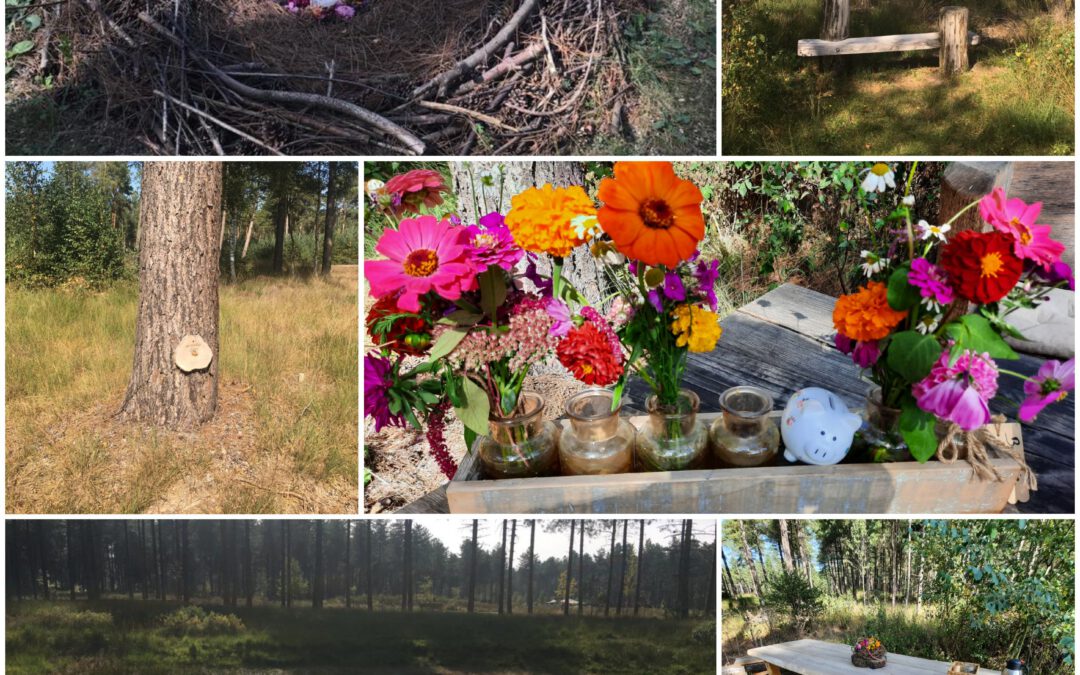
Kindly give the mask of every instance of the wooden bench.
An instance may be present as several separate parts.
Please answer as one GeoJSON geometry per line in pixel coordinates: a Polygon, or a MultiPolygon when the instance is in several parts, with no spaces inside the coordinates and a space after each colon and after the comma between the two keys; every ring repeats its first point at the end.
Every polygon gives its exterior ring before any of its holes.
{"type": "Polygon", "coordinates": [[[945,7],[940,11],[938,32],[850,38],[849,33],[849,0],[824,0],[824,18],[821,39],[799,39],[797,46],[797,55],[801,57],[827,57],[888,52],[900,52],[939,49],[939,61],[942,72],[949,75],[966,71],[969,65],[968,46],[978,45],[981,41],[978,35],[968,30],[969,9],[962,7],[945,7]]]}
{"type": "MultiPolygon", "coordinates": [[[[769,675],[780,675],[781,668],[802,675],[866,675],[869,671],[865,668],[854,667],[851,662],[851,648],[847,645],[808,639],[749,649],[747,653],[766,662],[769,675]]],[[[891,675],[946,675],[952,663],[888,653],[887,666],[881,672],[891,675]]],[[[1001,675],[999,671],[979,668],[980,675],[1001,675]]]]}

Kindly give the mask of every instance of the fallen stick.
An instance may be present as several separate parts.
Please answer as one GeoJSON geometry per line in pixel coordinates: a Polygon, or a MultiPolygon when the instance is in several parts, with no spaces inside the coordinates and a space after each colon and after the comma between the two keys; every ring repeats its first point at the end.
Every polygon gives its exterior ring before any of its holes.
{"type": "MultiPolygon", "coordinates": [[[[310,105],[331,109],[356,118],[401,141],[409,151],[416,155],[424,154],[425,143],[410,132],[382,116],[349,102],[315,94],[273,90],[264,90],[246,85],[236,80],[208,59],[195,52],[195,57],[214,73],[217,78],[233,91],[249,98],[257,100],[310,105]]],[[[138,16],[144,22],[166,37],[179,47],[184,48],[183,40],[159,23],[143,10],[138,16]]]]}
{"type": "Polygon", "coordinates": [[[255,137],[212,116],[170,95],[155,89],[153,93],[201,117],[209,120],[227,130],[247,140],[260,146],[274,154],[280,156],[284,154],[266,144],[255,137]]]}
{"type": "Polygon", "coordinates": [[[489,115],[457,106],[443,103],[426,101],[422,101],[417,104],[425,108],[445,112],[461,114],[476,119],[489,125],[497,128],[512,132],[519,132],[520,130],[504,123],[500,120],[489,115]]]}
{"type": "Polygon", "coordinates": [[[468,72],[477,68],[512,39],[523,22],[540,4],[540,0],[524,0],[518,10],[494,37],[470,55],[456,64],[449,70],[414,89],[412,93],[413,98],[420,98],[434,88],[438,88],[440,97],[447,97],[449,85],[456,81],[468,72]]]}
{"type": "Polygon", "coordinates": [[[484,85],[502,76],[539,57],[545,50],[545,46],[541,43],[534,44],[510,58],[505,59],[482,74],[479,81],[470,81],[461,86],[456,93],[456,96],[463,96],[484,85]]]}

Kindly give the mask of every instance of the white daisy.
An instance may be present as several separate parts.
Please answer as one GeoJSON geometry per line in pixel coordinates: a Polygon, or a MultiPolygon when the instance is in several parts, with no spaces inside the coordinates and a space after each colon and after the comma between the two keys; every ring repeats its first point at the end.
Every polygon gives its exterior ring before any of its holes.
{"type": "Polygon", "coordinates": [[[571,220],[571,225],[578,239],[588,241],[599,235],[602,231],[597,218],[595,215],[580,215],[571,220]]]}
{"type": "Polygon", "coordinates": [[[866,174],[861,186],[864,191],[868,193],[873,192],[884,192],[888,189],[895,189],[896,185],[894,172],[887,164],[879,162],[861,172],[866,174]]]}
{"type": "Polygon", "coordinates": [[[936,313],[940,312],[942,306],[932,298],[921,298],[921,304],[930,312],[936,313]]]}
{"type": "Polygon", "coordinates": [[[915,204],[915,199],[914,195],[906,195],[902,200],[902,205],[909,207],[913,207],[915,204]]]}
{"type": "Polygon", "coordinates": [[[862,250],[860,256],[864,261],[860,266],[868,278],[880,272],[886,268],[889,263],[888,259],[868,250],[862,250]]]}
{"type": "Polygon", "coordinates": [[[925,335],[931,333],[937,329],[941,319],[941,315],[935,314],[925,314],[919,320],[915,328],[918,332],[925,335]]]}
{"type": "Polygon", "coordinates": [[[919,220],[917,226],[918,233],[920,239],[925,240],[934,237],[941,241],[946,241],[946,233],[950,231],[951,225],[947,224],[943,225],[930,225],[926,220],[919,220]]]}

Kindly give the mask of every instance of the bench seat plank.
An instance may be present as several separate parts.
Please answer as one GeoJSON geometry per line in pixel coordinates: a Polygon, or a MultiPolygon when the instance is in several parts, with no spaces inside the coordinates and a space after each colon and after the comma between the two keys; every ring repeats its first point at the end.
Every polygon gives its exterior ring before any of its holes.
{"type": "MultiPolygon", "coordinates": [[[[935,49],[941,48],[940,33],[936,32],[852,38],[838,41],[831,41],[815,39],[798,40],[797,55],[804,57],[846,55],[891,52],[900,52],[935,49]]],[[[979,45],[980,37],[969,30],[969,45],[979,45]]]]}

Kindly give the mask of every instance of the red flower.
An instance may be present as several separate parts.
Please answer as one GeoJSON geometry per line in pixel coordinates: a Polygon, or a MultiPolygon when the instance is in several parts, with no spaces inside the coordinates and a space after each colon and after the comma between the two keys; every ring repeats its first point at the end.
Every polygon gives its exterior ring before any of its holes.
{"type": "Polygon", "coordinates": [[[575,378],[589,385],[606,386],[615,383],[623,373],[623,367],[613,351],[607,337],[592,323],[587,321],[580,326],[574,328],[558,343],[557,352],[560,363],[572,373],[575,378]]]}
{"type": "Polygon", "coordinates": [[[377,346],[401,355],[421,356],[427,353],[431,343],[430,326],[421,316],[405,312],[397,307],[396,296],[390,295],[379,299],[367,314],[366,323],[368,334],[377,346]],[[386,318],[397,314],[406,315],[393,318],[386,318]]]}
{"type": "Polygon", "coordinates": [[[415,169],[404,174],[396,175],[388,180],[381,190],[392,198],[388,208],[396,215],[409,212],[418,213],[421,205],[425,206],[430,209],[443,203],[441,193],[448,190],[441,174],[437,171],[426,169],[415,169]]]}
{"type": "Polygon", "coordinates": [[[1014,288],[1023,271],[1023,261],[1014,254],[1013,238],[998,231],[982,233],[971,231],[963,231],[956,234],[942,249],[939,265],[946,271],[950,284],[960,297],[973,302],[984,304],[996,302],[1004,297],[1014,288]]]}

